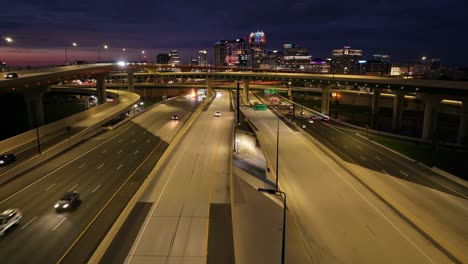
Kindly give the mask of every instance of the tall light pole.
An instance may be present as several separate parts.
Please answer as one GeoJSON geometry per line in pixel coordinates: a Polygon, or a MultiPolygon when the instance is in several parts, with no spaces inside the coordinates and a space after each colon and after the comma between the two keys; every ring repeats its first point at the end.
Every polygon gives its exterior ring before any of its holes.
{"type": "Polygon", "coordinates": [[[277,122],[277,133],[276,156],[276,178],[275,187],[275,191],[277,191],[279,190],[278,183],[278,177],[279,173],[278,171],[279,165],[278,167],[279,161],[279,123],[279,117],[278,115],[277,122]]]}
{"type": "Polygon", "coordinates": [[[108,46],[106,45],[101,46],[103,47],[99,46],[98,57],[98,63],[102,62],[101,61],[101,48],[108,49],[108,46]]]}
{"type": "Polygon", "coordinates": [[[264,192],[270,194],[279,194],[283,196],[284,197],[283,202],[283,221],[282,240],[282,244],[281,263],[284,264],[285,262],[285,246],[286,242],[285,238],[286,232],[286,214],[287,206],[286,193],[282,191],[270,189],[258,188],[259,193],[260,192],[264,192]]]}
{"type": "MultiPolygon", "coordinates": [[[[67,50],[68,46],[65,46],[65,56],[66,64],[68,67],[68,57],[67,50]]],[[[77,43],[73,42],[72,45],[72,47],[76,47],[77,45],[77,43]]]]}

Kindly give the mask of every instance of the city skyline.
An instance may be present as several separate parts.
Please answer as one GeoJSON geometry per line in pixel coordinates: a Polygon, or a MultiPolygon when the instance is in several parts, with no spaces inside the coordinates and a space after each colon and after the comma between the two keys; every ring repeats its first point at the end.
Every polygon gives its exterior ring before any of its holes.
{"type": "Polygon", "coordinates": [[[368,58],[375,54],[389,54],[393,61],[414,61],[423,56],[440,59],[444,65],[467,65],[468,53],[453,51],[462,50],[468,43],[462,36],[468,23],[462,18],[468,4],[454,1],[442,3],[428,1],[408,3],[374,3],[370,1],[357,6],[351,3],[332,1],[315,3],[276,1],[242,2],[227,9],[223,3],[207,1],[194,3],[177,1],[165,3],[142,2],[138,7],[131,3],[102,1],[95,3],[84,1],[77,3],[56,3],[52,1],[33,2],[29,1],[17,1],[9,4],[9,9],[22,11],[0,15],[0,27],[2,40],[0,46],[0,61],[30,61],[32,65],[45,58],[59,64],[60,59],[65,62],[64,50],[67,46],[71,57],[97,58],[98,47],[107,43],[113,52],[123,48],[130,50],[148,50],[149,60],[155,60],[157,53],[167,53],[172,49],[178,49],[185,64],[197,56],[198,50],[206,49],[211,59],[214,42],[225,39],[247,38],[249,33],[259,30],[265,31],[268,49],[281,49],[283,43],[296,43],[308,49],[312,57],[329,58],[332,50],[348,45],[354,48],[363,50],[364,57],[368,58]],[[3,37],[12,37],[15,43],[5,43],[3,37]],[[71,48],[72,42],[78,42],[78,47],[71,48]]]}

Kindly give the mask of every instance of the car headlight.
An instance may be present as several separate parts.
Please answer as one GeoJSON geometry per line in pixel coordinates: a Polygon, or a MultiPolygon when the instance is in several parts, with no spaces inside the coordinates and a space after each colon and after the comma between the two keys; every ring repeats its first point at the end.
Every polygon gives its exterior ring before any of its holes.
{"type": "Polygon", "coordinates": [[[59,204],[55,204],[54,207],[54,208],[58,208],[59,206],[59,204]]]}
{"type": "Polygon", "coordinates": [[[63,208],[68,208],[69,206],[69,204],[65,204],[64,203],[63,208]]]}

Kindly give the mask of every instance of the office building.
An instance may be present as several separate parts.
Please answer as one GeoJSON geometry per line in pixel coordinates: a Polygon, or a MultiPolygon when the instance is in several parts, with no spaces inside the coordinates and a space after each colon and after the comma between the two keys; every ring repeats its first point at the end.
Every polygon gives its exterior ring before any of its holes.
{"type": "Polygon", "coordinates": [[[262,64],[266,64],[267,55],[266,48],[266,37],[264,32],[262,31],[259,31],[255,32],[251,32],[248,39],[249,49],[249,53],[251,60],[251,66],[256,68],[261,66],[260,65],[262,64]]]}
{"type": "Polygon", "coordinates": [[[169,64],[170,58],[169,54],[165,53],[161,53],[159,55],[158,53],[156,60],[158,65],[159,64],[169,64]]]}
{"type": "Polygon", "coordinates": [[[169,64],[174,65],[180,65],[181,63],[181,61],[177,50],[171,50],[169,54],[170,58],[169,64]]]}
{"type": "Polygon", "coordinates": [[[359,72],[362,72],[362,68],[359,62],[362,57],[362,50],[353,49],[349,46],[344,46],[344,49],[336,49],[332,51],[332,58],[330,62],[331,63],[330,68],[332,73],[343,74],[359,74],[359,72]]]}
{"type": "Polygon", "coordinates": [[[202,66],[206,66],[208,65],[207,60],[207,51],[205,50],[199,50],[198,55],[198,65],[202,66]]]}
{"type": "Polygon", "coordinates": [[[371,60],[367,60],[366,65],[366,74],[369,75],[390,75],[392,66],[390,62],[390,56],[388,55],[373,55],[373,59],[371,60]]]}

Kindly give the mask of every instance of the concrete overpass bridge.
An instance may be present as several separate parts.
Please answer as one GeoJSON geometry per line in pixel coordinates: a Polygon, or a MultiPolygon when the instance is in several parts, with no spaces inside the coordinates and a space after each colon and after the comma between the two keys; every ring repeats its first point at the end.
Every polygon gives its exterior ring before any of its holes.
{"type": "MultiPolygon", "coordinates": [[[[135,85],[140,86],[134,81],[139,77],[153,78],[159,82],[167,82],[176,79],[181,80],[182,84],[189,79],[205,79],[204,85],[209,97],[213,92],[213,83],[216,81],[241,82],[244,94],[248,100],[249,89],[260,89],[249,84],[256,81],[269,81],[289,83],[302,83],[306,86],[320,88],[322,92],[322,113],[328,114],[330,97],[332,89],[342,86],[355,86],[371,88],[372,94],[372,126],[379,115],[380,103],[380,95],[382,91],[394,93],[393,114],[392,128],[397,129],[401,127],[404,97],[408,93],[425,102],[425,108],[422,138],[429,138],[437,107],[442,100],[447,99],[463,101],[463,109],[460,117],[459,134],[459,141],[467,137],[468,123],[468,82],[428,80],[406,79],[387,77],[328,74],[312,74],[300,72],[281,72],[270,70],[224,67],[211,67],[180,65],[134,64],[123,66],[102,63],[85,65],[69,66],[45,69],[39,71],[19,72],[20,78],[16,79],[0,79],[0,94],[15,92],[24,94],[26,106],[29,110],[29,116],[41,121],[42,106],[41,97],[47,90],[49,85],[67,80],[89,77],[96,79],[96,86],[99,103],[105,102],[106,84],[105,80],[109,76],[128,79],[126,85],[131,93],[135,91],[135,85]]],[[[289,93],[293,92],[294,88],[285,87],[289,93]]]]}

